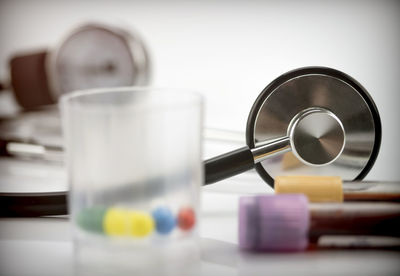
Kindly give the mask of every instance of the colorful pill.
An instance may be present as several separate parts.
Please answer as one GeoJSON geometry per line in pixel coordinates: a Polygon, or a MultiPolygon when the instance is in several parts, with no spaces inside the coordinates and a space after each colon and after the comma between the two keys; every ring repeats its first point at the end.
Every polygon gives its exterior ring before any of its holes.
{"type": "Polygon", "coordinates": [[[103,233],[103,218],[107,210],[105,207],[100,207],[96,206],[98,207],[93,207],[84,209],[78,214],[77,219],[77,223],[81,228],[92,232],[103,233]]]}
{"type": "Polygon", "coordinates": [[[129,216],[129,212],[125,210],[117,208],[110,208],[105,214],[103,221],[103,225],[104,233],[111,236],[120,236],[127,235],[129,231],[129,224],[128,220],[129,216]]]}
{"type": "Polygon", "coordinates": [[[168,234],[172,231],[176,224],[176,220],[170,209],[166,207],[157,207],[152,213],[153,217],[155,221],[156,227],[157,232],[161,234],[168,234]]]}
{"type": "Polygon", "coordinates": [[[188,230],[190,229],[194,226],[195,222],[195,214],[192,208],[188,207],[187,207],[180,209],[180,210],[178,214],[178,226],[183,230],[188,230]]]}
{"type": "Polygon", "coordinates": [[[149,235],[154,229],[154,223],[155,225],[153,218],[148,214],[144,212],[134,211],[130,212],[129,213],[129,224],[131,225],[130,234],[135,237],[143,237],[149,235]]]}

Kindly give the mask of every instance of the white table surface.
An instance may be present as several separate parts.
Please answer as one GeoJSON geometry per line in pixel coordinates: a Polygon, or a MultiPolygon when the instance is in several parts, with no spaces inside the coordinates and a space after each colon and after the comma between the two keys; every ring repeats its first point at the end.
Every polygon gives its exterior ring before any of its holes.
{"type": "MultiPolygon", "coordinates": [[[[322,250],[288,254],[250,254],[239,251],[237,245],[237,209],[239,195],[250,194],[267,193],[272,191],[258,177],[253,171],[240,176],[203,188],[200,229],[201,265],[199,269],[200,275],[294,275],[400,275],[400,251],[369,250],[322,250]]],[[[73,246],[69,221],[67,217],[51,217],[47,218],[0,218],[0,275],[74,275],[73,246]]]]}

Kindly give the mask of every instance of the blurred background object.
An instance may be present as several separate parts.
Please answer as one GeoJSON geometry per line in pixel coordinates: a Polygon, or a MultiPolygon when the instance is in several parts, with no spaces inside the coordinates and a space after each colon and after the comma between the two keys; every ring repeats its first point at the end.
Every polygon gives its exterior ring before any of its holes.
{"type": "Polygon", "coordinates": [[[95,23],[81,24],[67,34],[58,46],[39,51],[26,51],[12,56],[9,63],[10,81],[5,80],[1,89],[13,94],[17,106],[14,110],[21,108],[23,112],[11,112],[0,123],[0,155],[5,155],[37,160],[62,161],[62,144],[61,129],[58,111],[53,105],[57,103],[60,96],[66,93],[83,89],[125,86],[133,86],[148,85],[150,78],[150,60],[145,46],[139,36],[130,29],[126,29],[107,24],[95,23]]]}
{"type": "MultiPolygon", "coordinates": [[[[130,31],[108,25],[96,24],[87,24],[79,26],[69,33],[58,46],[45,50],[33,52],[27,52],[15,55],[9,61],[11,86],[8,86],[14,93],[15,98],[19,105],[25,109],[32,109],[56,103],[61,95],[72,91],[84,89],[106,87],[147,85],[150,77],[150,63],[146,49],[139,37],[130,31]]],[[[7,87],[7,84],[2,86],[7,87]]]]}

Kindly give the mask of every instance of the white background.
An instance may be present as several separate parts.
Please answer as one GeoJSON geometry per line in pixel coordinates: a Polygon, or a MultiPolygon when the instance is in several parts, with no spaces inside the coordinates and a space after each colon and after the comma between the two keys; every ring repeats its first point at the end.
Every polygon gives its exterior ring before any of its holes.
{"type": "Polygon", "coordinates": [[[133,27],[142,35],[151,53],[154,67],[153,82],[155,86],[181,87],[202,92],[206,99],[206,126],[244,131],[248,113],[256,97],[267,84],[282,73],[303,66],[318,65],[332,67],[345,72],[360,82],[373,96],[380,112],[383,128],[383,135],[381,151],[376,163],[367,178],[378,180],[400,180],[399,164],[400,158],[398,143],[400,131],[399,117],[400,57],[400,1],[258,1],[196,1],[145,1],[141,2],[129,1],[2,1],[0,3],[0,78],[8,78],[7,63],[11,55],[19,51],[55,46],[71,28],[88,21],[105,21],[133,27]]]}

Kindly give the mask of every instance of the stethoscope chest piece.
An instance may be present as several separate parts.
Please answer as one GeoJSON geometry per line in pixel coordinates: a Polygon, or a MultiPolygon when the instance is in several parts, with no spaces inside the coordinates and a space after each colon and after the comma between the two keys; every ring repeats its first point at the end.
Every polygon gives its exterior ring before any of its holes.
{"type": "Polygon", "coordinates": [[[273,179],[279,175],[339,175],[345,180],[362,179],[371,168],[378,154],[381,138],[381,126],[379,114],[373,100],[365,89],[351,77],[337,70],[321,67],[308,67],[298,69],[287,73],[277,78],[264,89],[255,102],[248,117],[246,133],[246,142],[254,156],[256,170],[264,180],[273,186],[273,179]],[[271,145],[271,141],[278,141],[280,145],[277,152],[269,151],[267,155],[262,149],[265,144],[271,145]]]}

